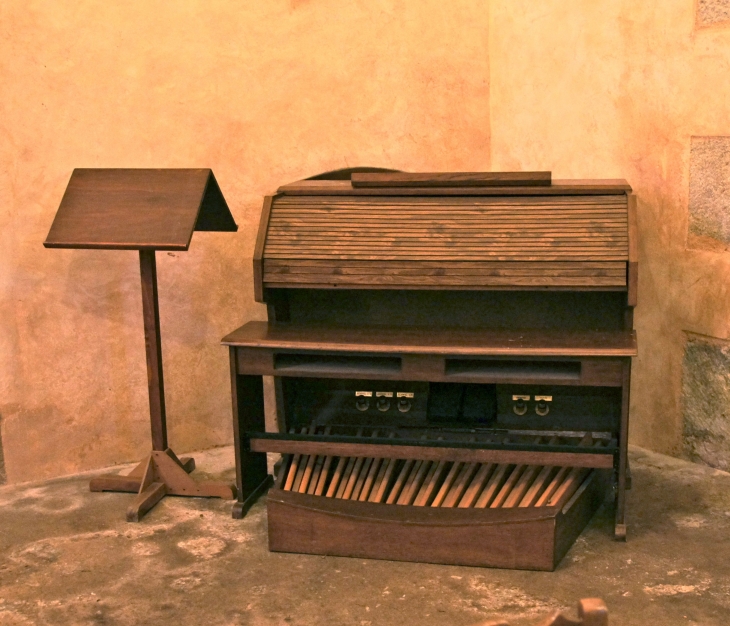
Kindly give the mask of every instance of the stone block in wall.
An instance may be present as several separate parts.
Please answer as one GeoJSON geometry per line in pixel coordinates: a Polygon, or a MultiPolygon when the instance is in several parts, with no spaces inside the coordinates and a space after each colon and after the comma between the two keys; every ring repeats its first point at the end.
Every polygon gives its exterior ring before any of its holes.
{"type": "Polygon", "coordinates": [[[730,471],[730,343],[690,335],[686,344],[683,362],[683,441],[684,451],[689,458],[726,471],[730,471]]]}
{"type": "Polygon", "coordinates": [[[689,226],[688,247],[721,251],[730,250],[730,137],[718,136],[716,137],[693,137],[691,141],[689,187],[689,226]]]}
{"type": "Polygon", "coordinates": [[[723,22],[730,22],[730,0],[698,0],[696,7],[697,7],[696,23],[700,26],[708,26],[723,22]]]}

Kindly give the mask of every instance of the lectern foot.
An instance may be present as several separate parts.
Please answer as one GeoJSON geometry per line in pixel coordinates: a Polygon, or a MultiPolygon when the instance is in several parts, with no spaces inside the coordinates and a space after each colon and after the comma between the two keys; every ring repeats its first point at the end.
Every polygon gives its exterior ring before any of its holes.
{"type": "Polygon", "coordinates": [[[90,480],[90,491],[116,491],[138,493],[137,497],[127,512],[127,520],[136,522],[166,495],[213,497],[228,499],[236,499],[236,489],[233,485],[216,481],[195,482],[188,474],[195,469],[194,458],[185,457],[179,460],[169,447],[164,451],[154,451],[127,476],[105,475],[90,480]]]}
{"type": "Polygon", "coordinates": [[[151,484],[143,491],[139,494],[133,503],[128,509],[126,515],[127,522],[138,522],[142,516],[152,508],[168,493],[164,483],[155,482],[151,484]]]}

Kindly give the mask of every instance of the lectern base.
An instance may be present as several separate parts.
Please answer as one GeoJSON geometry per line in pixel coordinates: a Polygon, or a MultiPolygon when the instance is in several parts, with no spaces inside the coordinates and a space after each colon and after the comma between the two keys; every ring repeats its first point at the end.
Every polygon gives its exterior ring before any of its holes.
{"type": "Polygon", "coordinates": [[[195,468],[194,458],[178,459],[172,450],[168,448],[163,451],[154,451],[127,476],[105,475],[90,480],[90,492],[113,491],[139,493],[127,511],[127,522],[137,522],[166,495],[206,497],[216,497],[226,499],[236,499],[236,486],[216,481],[195,482],[189,475],[195,468]]]}

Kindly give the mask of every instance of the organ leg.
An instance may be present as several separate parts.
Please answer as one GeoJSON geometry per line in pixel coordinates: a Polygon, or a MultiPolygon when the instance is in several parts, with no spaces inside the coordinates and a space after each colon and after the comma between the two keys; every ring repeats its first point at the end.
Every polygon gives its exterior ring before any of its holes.
{"type": "Polygon", "coordinates": [[[248,440],[241,437],[245,432],[265,432],[263,376],[237,374],[235,348],[230,348],[230,358],[232,389],[234,440],[236,459],[236,478],[238,499],[233,508],[232,514],[235,519],[241,519],[256,500],[274,481],[268,474],[266,452],[252,452],[249,448],[248,440]]]}
{"type": "Polygon", "coordinates": [[[628,428],[630,393],[630,383],[631,363],[630,359],[626,359],[624,366],[622,389],[622,399],[621,420],[619,436],[619,454],[617,472],[617,479],[615,503],[615,525],[614,538],[621,541],[626,541],[625,504],[625,493],[627,485],[628,461],[628,428]]]}

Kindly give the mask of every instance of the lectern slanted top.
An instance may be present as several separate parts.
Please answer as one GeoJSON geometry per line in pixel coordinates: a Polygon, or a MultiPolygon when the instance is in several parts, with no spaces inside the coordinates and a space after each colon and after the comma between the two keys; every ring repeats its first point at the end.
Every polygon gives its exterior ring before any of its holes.
{"type": "Polygon", "coordinates": [[[128,521],[137,521],[165,495],[182,495],[235,498],[235,487],[221,483],[196,483],[187,475],[195,468],[194,459],[178,459],[167,444],[167,437],[155,255],[156,250],[187,251],[194,230],[236,232],[237,227],[212,171],[208,169],[75,169],[72,175],[44,245],[48,248],[139,249],[152,441],[152,452],[129,476],[107,475],[93,479],[90,484],[91,491],[117,491],[138,492],[138,496],[127,512],[128,521]]]}
{"type": "Polygon", "coordinates": [[[70,180],[44,246],[50,248],[138,249],[177,251],[187,251],[194,231],[214,231],[237,232],[237,227],[212,171],[208,169],[75,169],[70,180]]]}

